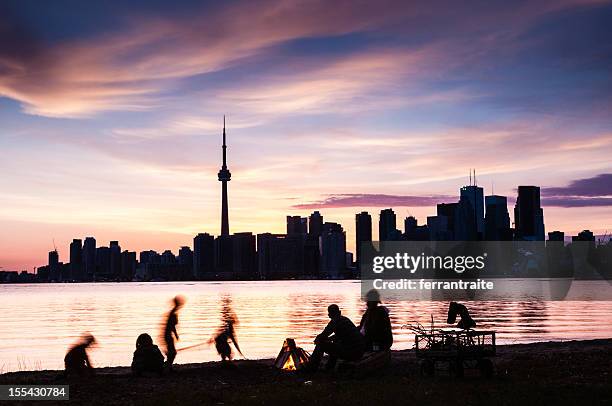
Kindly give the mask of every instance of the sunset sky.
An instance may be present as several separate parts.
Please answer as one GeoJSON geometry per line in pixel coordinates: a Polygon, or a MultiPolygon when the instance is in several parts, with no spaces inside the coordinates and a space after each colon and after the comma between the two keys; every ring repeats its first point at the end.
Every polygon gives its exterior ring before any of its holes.
{"type": "Polygon", "coordinates": [[[347,231],[348,249],[354,249],[354,213],[368,209],[377,223],[379,209],[393,206],[400,222],[410,213],[422,222],[435,213],[435,202],[456,201],[459,188],[468,183],[468,170],[475,167],[479,185],[513,199],[518,185],[542,186],[546,231],[562,230],[570,235],[587,228],[599,234],[612,230],[612,2],[599,1],[456,2],[452,1],[227,1],[210,3],[175,1],[55,1],[11,0],[0,4],[0,268],[25,270],[45,264],[55,238],[61,260],[67,262],[70,239],[95,236],[99,246],[118,239],[124,250],[177,250],[199,232],[220,233],[220,146],[223,115],[227,114],[230,216],[230,232],[285,232],[285,216],[321,211],[326,220],[340,222],[347,231]]]}

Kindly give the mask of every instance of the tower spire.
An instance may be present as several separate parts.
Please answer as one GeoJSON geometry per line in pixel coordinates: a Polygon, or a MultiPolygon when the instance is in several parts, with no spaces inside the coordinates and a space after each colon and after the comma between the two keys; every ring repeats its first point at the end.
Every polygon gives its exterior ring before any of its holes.
{"type": "Polygon", "coordinates": [[[222,161],[222,165],[220,170],[218,174],[218,179],[222,184],[222,197],[221,230],[221,236],[229,236],[228,200],[227,182],[231,180],[231,174],[227,167],[226,154],[226,148],[227,150],[226,141],[225,114],[223,120],[222,161]]]}

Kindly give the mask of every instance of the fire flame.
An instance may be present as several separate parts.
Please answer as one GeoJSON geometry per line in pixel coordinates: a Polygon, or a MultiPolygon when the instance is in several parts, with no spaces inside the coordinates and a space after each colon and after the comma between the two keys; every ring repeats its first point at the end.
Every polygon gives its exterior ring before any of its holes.
{"type": "Polygon", "coordinates": [[[282,369],[288,371],[295,371],[296,369],[296,367],[292,356],[290,355],[287,359],[287,360],[283,366],[282,369]]]}

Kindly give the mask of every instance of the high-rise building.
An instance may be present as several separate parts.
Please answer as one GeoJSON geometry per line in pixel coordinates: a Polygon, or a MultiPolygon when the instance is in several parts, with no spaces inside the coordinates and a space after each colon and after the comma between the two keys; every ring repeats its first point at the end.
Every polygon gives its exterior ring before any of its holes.
{"type": "Polygon", "coordinates": [[[237,279],[254,279],[256,276],[257,259],[256,248],[256,236],[249,232],[243,232],[241,233],[236,233],[231,236],[232,242],[232,267],[233,277],[237,279]]]}
{"type": "Polygon", "coordinates": [[[358,271],[360,268],[360,262],[361,258],[362,246],[364,243],[372,241],[372,220],[371,216],[368,212],[364,211],[363,212],[356,214],[356,264],[358,271]]]}
{"type": "Polygon", "coordinates": [[[318,237],[321,235],[323,228],[323,217],[320,213],[319,211],[315,211],[310,215],[309,220],[309,234],[318,237]]]}
{"type": "Polygon", "coordinates": [[[111,277],[111,272],[110,247],[98,247],[96,250],[96,271],[94,276],[96,280],[105,279],[111,277]]]}
{"type": "Polygon", "coordinates": [[[73,239],[70,245],[70,279],[73,280],[78,281],[82,280],[82,271],[83,267],[82,256],[82,239],[73,239]]]}
{"type": "MultiPolygon", "coordinates": [[[[460,206],[463,199],[465,207],[462,208],[463,212],[459,211],[463,216],[465,221],[465,210],[471,209],[472,212],[471,219],[474,223],[474,227],[477,234],[476,239],[482,239],[484,236],[484,197],[483,188],[475,185],[468,185],[470,186],[465,186],[460,189],[460,206]],[[469,208],[466,206],[469,201],[469,208]]],[[[470,230],[473,226],[469,226],[470,230]]]]}
{"type": "Polygon", "coordinates": [[[346,235],[341,225],[336,223],[329,223],[325,222],[323,227],[323,231],[320,239],[321,253],[321,274],[331,279],[343,277],[346,270],[346,235]]]}
{"type": "Polygon", "coordinates": [[[193,269],[193,259],[194,257],[193,252],[190,247],[186,246],[184,246],[179,249],[178,262],[179,264],[187,266],[188,269],[193,269]]]}
{"type": "Polygon", "coordinates": [[[94,237],[86,237],[84,241],[83,248],[83,258],[84,272],[84,276],[86,280],[94,280],[96,267],[96,241],[94,237]]]}
{"type": "Polygon", "coordinates": [[[109,247],[110,249],[110,271],[111,277],[115,278],[119,278],[121,274],[121,248],[118,241],[110,241],[109,247]]]}
{"type": "Polygon", "coordinates": [[[579,232],[577,236],[572,236],[572,241],[574,242],[578,241],[587,242],[595,242],[595,237],[593,233],[589,230],[584,230],[580,232],[579,232]]]}
{"type": "Polygon", "coordinates": [[[512,239],[510,224],[510,219],[507,207],[507,198],[504,196],[495,195],[485,196],[486,211],[485,220],[485,234],[484,236],[486,241],[507,241],[512,239]]]}
{"type": "Polygon", "coordinates": [[[379,241],[392,241],[396,233],[396,216],[393,210],[390,208],[381,210],[380,214],[379,223],[379,241]]]}
{"type": "Polygon", "coordinates": [[[128,281],[132,281],[135,275],[137,265],[136,252],[128,251],[126,250],[121,253],[121,280],[128,281]]]}
{"type": "Polygon", "coordinates": [[[429,239],[432,241],[448,241],[452,239],[452,235],[448,228],[448,217],[441,215],[435,216],[427,216],[427,227],[429,231],[429,239]]]}
{"type": "Polygon", "coordinates": [[[521,240],[544,241],[545,231],[543,215],[543,210],[540,204],[540,188],[535,186],[518,186],[518,195],[514,210],[515,232],[516,239],[521,240]]]}
{"type": "Polygon", "coordinates": [[[215,261],[214,257],[215,253],[215,240],[213,236],[207,233],[200,233],[194,237],[194,250],[193,271],[195,279],[210,279],[214,273],[214,267],[215,261]]]}
{"type": "Polygon", "coordinates": [[[451,235],[451,239],[455,239],[455,218],[457,210],[458,203],[441,203],[437,205],[437,215],[446,217],[447,221],[447,229],[451,235]]]}
{"type": "Polygon", "coordinates": [[[226,138],[225,119],[224,115],[223,132],[222,157],[222,165],[220,170],[218,174],[218,179],[222,184],[222,202],[221,225],[221,236],[229,236],[229,226],[228,203],[228,195],[227,184],[231,179],[231,173],[227,167],[226,156],[226,138]]]}
{"type": "Polygon", "coordinates": [[[296,234],[307,234],[307,225],[308,219],[304,217],[296,216],[286,216],[287,224],[287,235],[296,234]]]}
{"type": "Polygon", "coordinates": [[[48,253],[48,271],[49,269],[48,278],[49,281],[60,281],[60,270],[61,268],[59,260],[59,255],[56,248],[48,253]]]}
{"type": "Polygon", "coordinates": [[[553,231],[548,233],[548,241],[560,242],[564,242],[565,238],[565,236],[564,232],[560,231],[553,231]]]}
{"type": "Polygon", "coordinates": [[[304,248],[305,236],[297,234],[291,235],[265,233],[257,235],[257,245],[258,271],[260,279],[272,279],[294,277],[298,277],[304,274],[304,248]]]}

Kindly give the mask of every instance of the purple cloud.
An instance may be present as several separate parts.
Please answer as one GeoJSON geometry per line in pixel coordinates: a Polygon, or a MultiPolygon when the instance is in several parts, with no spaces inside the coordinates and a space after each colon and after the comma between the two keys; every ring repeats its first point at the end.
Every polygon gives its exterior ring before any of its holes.
{"type": "Polygon", "coordinates": [[[564,207],[612,206],[612,174],[600,174],[590,178],[574,180],[568,186],[562,187],[550,187],[541,189],[543,205],[549,206],[564,207]]]}
{"type": "Polygon", "coordinates": [[[338,208],[349,207],[400,207],[404,206],[415,207],[433,206],[439,203],[447,201],[456,201],[458,196],[438,195],[423,196],[401,195],[373,194],[339,194],[332,195],[320,201],[291,206],[296,209],[338,208]]]}

